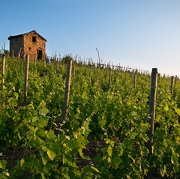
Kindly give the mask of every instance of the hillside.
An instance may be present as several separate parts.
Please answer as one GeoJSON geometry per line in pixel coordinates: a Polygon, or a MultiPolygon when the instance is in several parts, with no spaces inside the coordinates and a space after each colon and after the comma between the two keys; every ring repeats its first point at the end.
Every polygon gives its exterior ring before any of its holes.
{"type": "MultiPolygon", "coordinates": [[[[149,118],[150,103],[151,75],[133,70],[124,69],[120,68],[100,67],[92,63],[77,62],[73,61],[71,76],[71,81],[69,93],[69,98],[68,109],[63,110],[65,105],[65,94],[67,67],[66,61],[60,61],[47,64],[40,61],[29,61],[28,74],[25,81],[25,69],[26,61],[8,58],[6,58],[4,74],[0,74],[1,83],[0,118],[0,178],[88,178],[145,178],[149,177],[166,178],[180,178],[179,164],[180,138],[180,128],[178,119],[180,114],[180,80],[177,78],[172,78],[158,75],[156,100],[155,101],[155,124],[152,147],[148,146],[150,129],[149,118]],[[25,95],[25,89],[28,89],[25,95]],[[25,83],[29,84],[25,87],[25,83]]],[[[0,65],[2,68],[2,60],[0,60],[0,65]]]]}

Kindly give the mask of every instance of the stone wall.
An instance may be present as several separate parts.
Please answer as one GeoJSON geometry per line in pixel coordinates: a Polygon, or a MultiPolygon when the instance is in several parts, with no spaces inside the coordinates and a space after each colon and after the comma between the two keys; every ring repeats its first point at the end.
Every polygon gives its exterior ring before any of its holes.
{"type": "Polygon", "coordinates": [[[29,54],[29,58],[32,59],[36,59],[34,58],[41,59],[45,59],[46,51],[46,41],[42,38],[39,36],[39,34],[33,32],[25,35],[24,36],[24,55],[29,54]]]}
{"type": "Polygon", "coordinates": [[[35,59],[45,60],[46,56],[46,39],[45,39],[41,36],[35,31],[31,31],[31,32],[15,36],[10,36],[9,41],[10,39],[10,52],[11,56],[19,57],[24,58],[28,53],[30,59],[34,60],[35,59]]]}
{"type": "Polygon", "coordinates": [[[13,56],[18,57],[18,56],[20,52],[21,58],[23,55],[24,48],[23,41],[23,36],[17,36],[16,38],[12,38],[10,41],[10,55],[13,56]]]}

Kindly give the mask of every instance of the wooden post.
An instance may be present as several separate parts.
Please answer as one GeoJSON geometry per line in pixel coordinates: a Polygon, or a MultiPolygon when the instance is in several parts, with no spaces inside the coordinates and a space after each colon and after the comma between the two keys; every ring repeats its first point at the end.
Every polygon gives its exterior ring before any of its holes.
{"type": "MultiPolygon", "coordinates": [[[[158,72],[157,68],[153,68],[152,70],[151,77],[151,84],[150,101],[150,106],[149,117],[148,121],[150,125],[150,128],[148,134],[149,139],[147,143],[147,147],[149,151],[148,158],[149,162],[151,160],[152,154],[153,139],[154,135],[154,126],[155,116],[156,102],[156,98],[157,84],[158,72]]],[[[151,172],[151,165],[148,172],[148,177],[151,177],[152,173],[151,172]]]]}
{"type": "Polygon", "coordinates": [[[5,55],[3,55],[2,60],[2,92],[5,88],[4,83],[5,69],[5,55]]]}
{"type": "Polygon", "coordinates": [[[171,82],[170,89],[171,97],[173,95],[173,91],[175,82],[175,80],[174,76],[171,76],[171,82]]]}
{"type": "Polygon", "coordinates": [[[158,73],[157,68],[153,68],[152,70],[151,81],[151,87],[150,102],[150,114],[149,123],[151,127],[150,126],[150,131],[149,136],[151,145],[153,143],[154,127],[155,116],[156,100],[157,85],[157,81],[158,73]]]}
{"type": "Polygon", "coordinates": [[[63,116],[63,120],[65,120],[67,115],[68,110],[68,106],[70,93],[70,84],[71,78],[72,64],[72,60],[69,60],[68,63],[67,72],[66,81],[65,96],[64,101],[63,116]]]}
{"type": "Polygon", "coordinates": [[[24,105],[28,104],[27,103],[27,99],[28,89],[28,80],[29,66],[29,55],[26,55],[26,62],[25,71],[24,86],[24,105]]]}
{"type": "Polygon", "coordinates": [[[150,100],[150,104],[149,119],[150,128],[149,133],[149,142],[148,146],[149,150],[149,154],[151,157],[152,153],[153,137],[154,133],[154,128],[155,114],[156,104],[156,100],[157,84],[158,72],[157,68],[153,68],[152,70],[151,77],[151,85],[150,100]]]}

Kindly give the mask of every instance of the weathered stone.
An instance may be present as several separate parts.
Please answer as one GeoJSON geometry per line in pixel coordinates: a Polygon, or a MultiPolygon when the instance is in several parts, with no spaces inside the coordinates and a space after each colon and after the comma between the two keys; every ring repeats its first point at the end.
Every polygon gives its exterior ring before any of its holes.
{"type": "Polygon", "coordinates": [[[34,30],[33,31],[26,33],[14,36],[11,36],[7,39],[10,40],[10,55],[16,57],[23,58],[28,54],[30,59],[36,59],[45,60],[46,56],[46,43],[48,41],[34,30]]]}

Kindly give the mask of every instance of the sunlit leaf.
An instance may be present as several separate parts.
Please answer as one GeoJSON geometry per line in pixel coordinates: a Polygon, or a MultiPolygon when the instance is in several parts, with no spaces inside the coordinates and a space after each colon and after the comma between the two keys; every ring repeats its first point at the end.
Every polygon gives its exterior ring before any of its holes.
{"type": "Polygon", "coordinates": [[[168,105],[167,104],[164,108],[165,111],[168,111],[169,109],[168,105]]]}
{"type": "Polygon", "coordinates": [[[112,155],[112,147],[110,145],[107,150],[108,155],[111,157],[112,155]]]}
{"type": "Polygon", "coordinates": [[[176,113],[180,116],[180,109],[179,108],[175,108],[176,113]]]}
{"type": "Polygon", "coordinates": [[[23,160],[25,159],[21,159],[20,162],[20,166],[22,167],[25,161],[23,160]]]}
{"type": "Polygon", "coordinates": [[[47,150],[47,154],[50,159],[50,160],[54,160],[55,156],[56,158],[56,153],[51,150],[47,150]]]}

